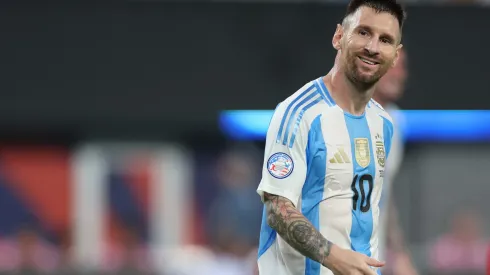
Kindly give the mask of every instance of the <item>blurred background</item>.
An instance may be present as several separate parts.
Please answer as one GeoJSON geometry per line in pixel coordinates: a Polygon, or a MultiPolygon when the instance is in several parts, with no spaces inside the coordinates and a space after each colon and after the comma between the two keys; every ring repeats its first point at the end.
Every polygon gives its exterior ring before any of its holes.
{"type": "MultiPolygon", "coordinates": [[[[328,72],[334,60],[331,38],[344,13],[346,1],[322,0],[122,1],[0,1],[0,72],[2,76],[0,84],[0,274],[173,274],[255,275],[262,205],[255,191],[260,180],[264,146],[263,137],[270,110],[307,82],[328,72]],[[238,125],[228,118],[223,110],[266,110],[238,125]]],[[[487,0],[406,0],[408,19],[404,32],[405,55],[403,65],[389,73],[378,99],[400,122],[401,155],[399,167],[393,172],[392,192],[405,245],[419,274],[485,274],[490,220],[489,208],[490,126],[488,112],[490,99],[489,81],[490,11],[487,0]]],[[[403,271],[387,268],[385,274],[404,275],[403,271]]]]}

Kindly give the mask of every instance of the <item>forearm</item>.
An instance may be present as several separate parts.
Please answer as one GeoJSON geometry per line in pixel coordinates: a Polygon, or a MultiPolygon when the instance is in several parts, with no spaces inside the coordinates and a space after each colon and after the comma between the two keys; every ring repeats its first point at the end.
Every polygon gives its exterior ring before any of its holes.
{"type": "Polygon", "coordinates": [[[320,234],[301,212],[297,210],[291,201],[283,197],[265,193],[264,195],[267,212],[267,222],[286,242],[303,255],[323,264],[330,253],[333,244],[320,234]]]}

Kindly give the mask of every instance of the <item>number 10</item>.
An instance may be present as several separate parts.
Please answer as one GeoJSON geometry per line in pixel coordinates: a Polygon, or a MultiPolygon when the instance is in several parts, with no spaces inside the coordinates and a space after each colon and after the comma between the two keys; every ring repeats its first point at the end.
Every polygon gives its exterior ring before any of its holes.
{"type": "Polygon", "coordinates": [[[363,174],[359,179],[359,181],[357,180],[359,176],[360,175],[355,176],[352,183],[351,188],[354,193],[353,200],[353,209],[357,211],[357,203],[359,199],[359,193],[355,185],[359,182],[359,188],[361,192],[361,199],[360,210],[365,213],[369,211],[371,207],[371,203],[370,203],[372,191],[373,189],[373,177],[369,174],[363,174]],[[368,181],[369,189],[366,198],[366,193],[364,189],[364,181],[368,181]]]}

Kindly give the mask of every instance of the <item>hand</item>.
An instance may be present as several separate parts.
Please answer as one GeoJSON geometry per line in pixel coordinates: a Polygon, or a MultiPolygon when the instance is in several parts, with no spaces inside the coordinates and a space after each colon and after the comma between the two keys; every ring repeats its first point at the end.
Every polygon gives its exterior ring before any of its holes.
{"type": "Polygon", "coordinates": [[[330,269],[335,275],[377,275],[376,270],[371,268],[373,267],[379,268],[384,266],[384,262],[381,262],[360,253],[345,249],[343,249],[335,245],[333,245],[329,256],[324,261],[323,265],[330,269]]]}

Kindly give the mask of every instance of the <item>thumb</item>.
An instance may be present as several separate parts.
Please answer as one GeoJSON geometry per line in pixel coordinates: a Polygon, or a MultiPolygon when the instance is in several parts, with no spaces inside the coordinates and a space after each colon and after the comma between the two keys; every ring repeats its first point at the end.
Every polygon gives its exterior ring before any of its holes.
{"type": "Polygon", "coordinates": [[[367,257],[366,262],[369,266],[378,267],[382,267],[386,264],[385,263],[377,260],[373,258],[368,258],[367,257]]]}

